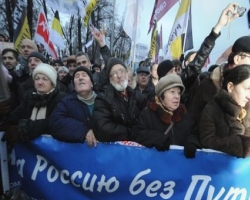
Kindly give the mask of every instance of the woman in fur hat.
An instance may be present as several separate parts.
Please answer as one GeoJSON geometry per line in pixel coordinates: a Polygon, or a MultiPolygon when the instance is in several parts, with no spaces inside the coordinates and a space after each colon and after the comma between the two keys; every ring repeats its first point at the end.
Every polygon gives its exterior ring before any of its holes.
{"type": "Polygon", "coordinates": [[[168,74],[161,78],[155,88],[156,95],[154,99],[150,101],[145,109],[141,113],[134,126],[132,130],[132,140],[141,144],[147,147],[154,147],[160,151],[164,151],[169,149],[170,145],[178,145],[185,146],[185,155],[190,158],[194,157],[195,155],[196,148],[199,147],[198,140],[194,136],[194,140],[190,137],[193,123],[191,116],[188,114],[186,109],[184,105],[180,103],[181,93],[182,95],[185,89],[183,84],[179,75],[175,74],[168,74]]]}
{"type": "Polygon", "coordinates": [[[209,148],[224,152],[234,156],[244,158],[250,155],[250,133],[249,128],[246,127],[244,119],[247,113],[247,112],[244,108],[250,99],[250,65],[244,65],[240,65],[232,69],[227,70],[223,72],[223,80],[222,89],[214,96],[213,100],[208,103],[204,109],[200,121],[199,128],[199,132],[201,145],[205,148],[209,148]]]}
{"type": "Polygon", "coordinates": [[[28,141],[34,139],[42,134],[49,134],[49,126],[48,119],[56,105],[66,94],[58,91],[56,87],[57,79],[57,73],[53,67],[44,63],[40,63],[35,69],[32,74],[34,82],[35,89],[27,92],[26,93],[23,100],[19,106],[10,114],[4,122],[4,126],[3,126],[6,131],[4,138],[8,141],[14,142],[16,140],[28,141]]]}

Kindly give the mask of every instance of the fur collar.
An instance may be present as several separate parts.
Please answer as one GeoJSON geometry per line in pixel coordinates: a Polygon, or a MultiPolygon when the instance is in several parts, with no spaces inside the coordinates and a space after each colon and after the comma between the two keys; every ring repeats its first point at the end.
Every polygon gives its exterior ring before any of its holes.
{"type": "Polygon", "coordinates": [[[154,97],[156,98],[148,103],[148,108],[155,112],[158,117],[160,118],[163,123],[168,124],[172,123],[173,122],[178,122],[182,119],[183,115],[187,112],[185,106],[182,104],[180,104],[178,108],[173,112],[170,111],[165,108],[160,101],[157,96],[154,97]]]}

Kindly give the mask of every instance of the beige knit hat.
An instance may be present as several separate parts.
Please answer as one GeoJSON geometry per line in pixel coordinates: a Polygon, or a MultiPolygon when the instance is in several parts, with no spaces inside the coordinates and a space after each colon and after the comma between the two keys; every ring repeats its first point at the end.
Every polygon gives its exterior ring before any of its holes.
{"type": "Polygon", "coordinates": [[[158,97],[160,97],[164,91],[170,89],[174,87],[180,87],[181,89],[181,94],[183,94],[185,90],[185,88],[183,84],[180,76],[176,74],[167,74],[159,80],[159,81],[155,87],[155,92],[158,97]]]}
{"type": "Polygon", "coordinates": [[[35,77],[38,73],[46,75],[50,80],[53,84],[55,86],[56,86],[57,80],[57,73],[55,69],[51,66],[47,64],[43,63],[40,63],[35,69],[32,74],[33,79],[34,81],[35,77]]]}

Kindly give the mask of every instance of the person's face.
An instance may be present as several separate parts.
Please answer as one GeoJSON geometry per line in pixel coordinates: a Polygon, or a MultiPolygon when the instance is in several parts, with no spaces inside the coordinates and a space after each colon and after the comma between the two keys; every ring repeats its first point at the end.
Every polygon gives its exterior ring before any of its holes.
{"type": "Polygon", "coordinates": [[[53,89],[53,85],[49,78],[46,75],[39,73],[35,76],[34,81],[34,83],[36,91],[41,94],[46,94],[52,90],[53,89]]]}
{"type": "Polygon", "coordinates": [[[236,101],[239,106],[244,107],[245,107],[246,103],[250,100],[250,77],[242,82],[236,85],[235,85],[231,82],[228,83],[227,87],[228,91],[232,98],[236,101]]]}
{"type": "Polygon", "coordinates": [[[128,71],[128,84],[132,89],[133,87],[133,75],[132,71],[128,71]]]}
{"type": "Polygon", "coordinates": [[[61,71],[58,72],[58,76],[59,80],[62,80],[67,74],[67,72],[61,70],[61,71]]]}
{"type": "Polygon", "coordinates": [[[89,76],[86,72],[82,71],[79,71],[75,74],[74,79],[74,83],[75,91],[78,93],[86,92],[90,92],[92,91],[93,85],[89,76]]]}
{"type": "Polygon", "coordinates": [[[9,70],[10,70],[14,69],[17,64],[17,61],[12,52],[6,52],[3,56],[3,63],[5,67],[9,70]]]}
{"type": "Polygon", "coordinates": [[[31,53],[38,50],[34,42],[28,39],[24,39],[21,44],[21,53],[24,58],[27,59],[30,53],[31,53]]]}
{"type": "Polygon", "coordinates": [[[151,75],[154,79],[158,79],[157,68],[158,68],[158,64],[154,64],[152,67],[151,75]]]}
{"type": "Polygon", "coordinates": [[[92,70],[94,70],[96,72],[100,73],[100,68],[96,67],[92,70]]]}
{"type": "Polygon", "coordinates": [[[145,73],[138,73],[137,76],[137,81],[138,85],[142,87],[146,87],[148,85],[149,79],[149,74],[145,73]]]}
{"type": "Polygon", "coordinates": [[[73,75],[73,73],[76,68],[76,64],[74,63],[70,63],[68,64],[69,74],[72,75],[73,75]]]}
{"type": "Polygon", "coordinates": [[[58,70],[60,66],[60,64],[59,63],[55,63],[53,66],[56,71],[58,71],[58,70]]]}
{"type": "Polygon", "coordinates": [[[179,75],[181,75],[182,71],[182,70],[181,66],[177,66],[175,69],[176,73],[179,75]]]}
{"type": "Polygon", "coordinates": [[[249,65],[250,63],[250,54],[246,53],[242,53],[240,54],[235,56],[234,59],[235,66],[232,67],[234,67],[238,65],[247,64],[249,65]]]}
{"type": "Polygon", "coordinates": [[[28,60],[28,66],[31,74],[32,72],[33,74],[34,69],[38,66],[38,64],[42,63],[42,62],[39,58],[35,57],[30,57],[28,60]]]}
{"type": "Polygon", "coordinates": [[[0,36],[0,42],[5,42],[5,37],[1,35],[0,36]]]}
{"type": "Polygon", "coordinates": [[[91,64],[87,57],[84,55],[76,57],[76,60],[77,66],[82,66],[87,67],[90,71],[91,65],[91,64]]]}
{"type": "Polygon", "coordinates": [[[113,66],[111,70],[109,75],[110,79],[110,83],[114,86],[116,90],[120,91],[124,91],[127,87],[128,83],[128,76],[127,71],[121,64],[117,64],[113,66]]]}
{"type": "Polygon", "coordinates": [[[63,61],[63,66],[67,66],[67,61],[63,61]]]}
{"type": "Polygon", "coordinates": [[[161,99],[162,104],[169,110],[171,111],[175,111],[179,106],[180,103],[181,91],[180,87],[174,87],[169,89],[165,91],[164,92],[164,100],[161,99]]]}

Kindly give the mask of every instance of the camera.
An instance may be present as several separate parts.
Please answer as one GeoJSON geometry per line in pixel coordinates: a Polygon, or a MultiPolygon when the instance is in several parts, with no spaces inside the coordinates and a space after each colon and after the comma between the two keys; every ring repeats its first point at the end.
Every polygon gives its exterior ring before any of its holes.
{"type": "Polygon", "coordinates": [[[245,7],[235,6],[235,12],[234,13],[239,15],[239,17],[242,17],[245,12],[246,12],[246,8],[245,7]]]}

